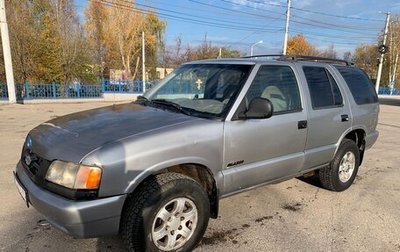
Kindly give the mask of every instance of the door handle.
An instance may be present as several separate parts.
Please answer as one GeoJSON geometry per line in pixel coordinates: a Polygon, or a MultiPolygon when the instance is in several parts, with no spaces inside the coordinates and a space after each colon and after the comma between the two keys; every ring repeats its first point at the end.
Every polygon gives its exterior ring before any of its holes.
{"type": "Polygon", "coordinates": [[[298,121],[298,129],[303,129],[307,128],[307,120],[301,120],[303,121],[298,121]]]}
{"type": "Polygon", "coordinates": [[[347,114],[343,114],[342,116],[341,114],[341,120],[342,122],[346,122],[349,121],[349,116],[347,114]]]}

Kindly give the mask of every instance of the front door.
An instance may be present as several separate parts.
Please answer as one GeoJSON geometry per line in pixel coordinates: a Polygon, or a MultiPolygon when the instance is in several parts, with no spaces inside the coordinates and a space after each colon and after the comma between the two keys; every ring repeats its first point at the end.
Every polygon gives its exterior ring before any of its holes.
{"type": "Polygon", "coordinates": [[[224,187],[223,194],[227,195],[269,181],[297,173],[302,168],[304,161],[304,151],[307,133],[307,114],[302,105],[300,91],[294,71],[289,65],[261,65],[235,115],[246,109],[247,105],[256,97],[261,97],[269,99],[273,105],[274,111],[272,117],[265,119],[239,119],[235,116],[230,120],[226,120],[224,130],[225,134],[224,178],[224,187]]]}

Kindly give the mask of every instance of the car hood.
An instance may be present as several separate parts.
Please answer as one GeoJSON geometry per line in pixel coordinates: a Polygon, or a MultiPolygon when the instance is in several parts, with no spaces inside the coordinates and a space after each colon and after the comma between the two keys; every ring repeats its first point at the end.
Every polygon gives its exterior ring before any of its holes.
{"type": "Polygon", "coordinates": [[[53,160],[57,159],[74,162],[79,162],[87,154],[93,150],[108,143],[124,138],[166,127],[180,124],[198,119],[198,118],[145,106],[132,103],[105,107],[76,113],[56,118],[42,124],[32,130],[29,134],[30,147],[34,153],[48,160],[53,160]]]}

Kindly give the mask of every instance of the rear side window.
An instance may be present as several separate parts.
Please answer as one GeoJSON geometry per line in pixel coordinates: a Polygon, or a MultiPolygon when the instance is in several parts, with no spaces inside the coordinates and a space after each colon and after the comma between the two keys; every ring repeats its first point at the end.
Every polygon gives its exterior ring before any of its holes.
{"type": "Polygon", "coordinates": [[[346,82],[350,90],[355,101],[359,105],[372,103],[376,103],[379,101],[372,83],[363,71],[355,67],[335,66],[342,76],[346,82]]]}
{"type": "Polygon", "coordinates": [[[325,68],[321,67],[316,67],[304,66],[303,69],[308,85],[310,93],[312,104],[313,109],[324,108],[337,106],[341,106],[343,103],[343,99],[339,89],[336,82],[329,72],[325,68]]]}

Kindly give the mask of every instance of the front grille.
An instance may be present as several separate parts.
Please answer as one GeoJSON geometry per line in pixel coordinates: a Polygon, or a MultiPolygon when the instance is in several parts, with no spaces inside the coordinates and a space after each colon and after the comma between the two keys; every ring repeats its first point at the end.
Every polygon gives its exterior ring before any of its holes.
{"type": "Polygon", "coordinates": [[[39,185],[43,185],[46,174],[51,162],[45,159],[34,153],[30,149],[24,148],[21,158],[21,162],[26,171],[29,176],[33,181],[35,183],[39,185]]]}

